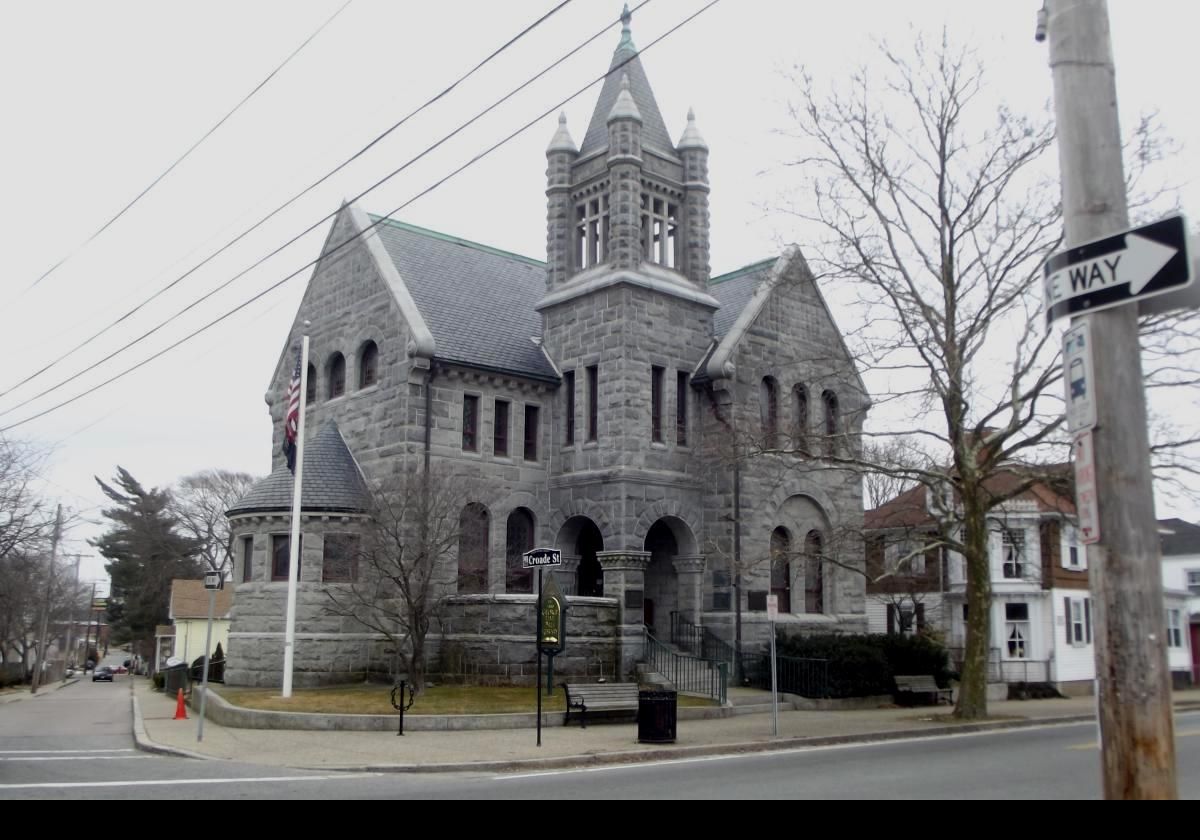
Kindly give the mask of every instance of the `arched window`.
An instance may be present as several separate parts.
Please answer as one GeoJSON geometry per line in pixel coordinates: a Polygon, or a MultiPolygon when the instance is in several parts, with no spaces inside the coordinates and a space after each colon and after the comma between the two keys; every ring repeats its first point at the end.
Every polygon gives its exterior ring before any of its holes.
{"type": "Polygon", "coordinates": [[[793,386],[793,445],[796,450],[805,454],[808,450],[809,409],[808,400],[808,391],[805,385],[798,383],[793,386]]]}
{"type": "Polygon", "coordinates": [[[805,540],[805,613],[823,613],[823,538],[818,530],[809,530],[805,540]]]}
{"type": "Polygon", "coordinates": [[[822,395],[822,400],[824,407],[824,451],[827,456],[834,456],[838,450],[837,439],[839,432],[838,403],[836,395],[831,390],[825,390],[822,395]]]}
{"type": "Polygon", "coordinates": [[[327,366],[328,374],[328,398],[332,399],[342,396],[345,391],[345,359],[341,353],[334,353],[330,358],[327,366]]]}
{"type": "Polygon", "coordinates": [[[473,593],[483,593],[487,591],[488,570],[489,515],[486,508],[478,503],[470,503],[463,508],[460,516],[459,529],[459,557],[458,592],[466,594],[473,593]]]}
{"type": "Polygon", "coordinates": [[[778,389],[775,380],[771,377],[763,377],[760,386],[760,402],[761,426],[764,448],[774,448],[777,444],[778,420],[778,389]]]}
{"type": "Polygon", "coordinates": [[[771,594],[776,595],[777,599],[778,611],[786,613],[791,613],[790,593],[791,571],[790,563],[791,539],[787,529],[778,526],[771,534],[770,543],[771,571],[771,594]]]}
{"type": "Polygon", "coordinates": [[[317,380],[316,369],[314,365],[309,362],[307,370],[306,395],[306,404],[312,404],[316,402],[317,394],[317,380]]]}
{"type": "Polygon", "coordinates": [[[523,554],[534,547],[534,520],[531,512],[525,508],[517,508],[509,516],[507,522],[506,551],[506,593],[532,593],[532,570],[523,567],[523,554]]]}
{"type": "Polygon", "coordinates": [[[374,385],[378,380],[378,372],[377,368],[378,358],[378,349],[375,342],[369,340],[362,346],[359,356],[359,382],[357,386],[361,389],[374,385]]]}

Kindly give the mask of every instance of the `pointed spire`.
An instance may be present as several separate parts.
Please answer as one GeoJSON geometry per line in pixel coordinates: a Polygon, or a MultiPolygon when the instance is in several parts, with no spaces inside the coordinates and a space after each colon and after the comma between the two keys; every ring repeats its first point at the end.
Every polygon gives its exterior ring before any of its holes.
{"type": "Polygon", "coordinates": [[[631,32],[631,22],[632,14],[627,3],[625,3],[620,19],[622,23],[622,35],[617,50],[620,51],[624,46],[634,51],[637,51],[632,41],[631,32]]]}
{"type": "Polygon", "coordinates": [[[567,118],[564,110],[560,115],[558,121],[558,127],[547,149],[547,153],[562,151],[576,153],[577,149],[571,136],[567,128],[567,118]]]}
{"type": "Polygon", "coordinates": [[[687,116],[687,126],[677,145],[678,150],[682,150],[690,148],[702,149],[707,151],[708,147],[702,136],[698,130],[695,123],[695,117],[693,109],[689,108],[687,116]]]}
{"type": "Polygon", "coordinates": [[[622,74],[620,91],[608,116],[608,122],[623,118],[627,118],[642,122],[641,114],[630,92],[629,78],[627,74],[622,74]]]}

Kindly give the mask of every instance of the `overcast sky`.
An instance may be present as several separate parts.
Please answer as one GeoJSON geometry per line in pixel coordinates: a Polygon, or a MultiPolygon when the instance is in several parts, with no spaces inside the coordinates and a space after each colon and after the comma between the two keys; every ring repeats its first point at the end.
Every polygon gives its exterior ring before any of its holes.
{"type": "MultiPolygon", "coordinates": [[[[293,194],[323,175],[556,4],[550,0],[402,2],[355,0],[269,83],[120,220],[80,251],[76,249],[168,166],[344,4],[344,0],[225,2],[72,2],[0,4],[0,227],[5,263],[0,288],[0,392],[9,388],[175,279],[293,194]],[[71,259],[31,288],[40,275],[68,254],[71,259]]],[[[724,0],[652,48],[649,42],[703,5],[705,0],[653,0],[633,18],[633,35],[668,128],[677,140],[691,106],[711,151],[713,271],[718,274],[773,255],[796,237],[787,218],[761,210],[787,189],[787,141],[772,132],[787,125],[785,70],[802,63],[820,84],[837,81],[855,65],[877,63],[879,36],[901,44],[915,32],[940,33],[979,47],[992,89],[1018,111],[1039,112],[1051,99],[1046,47],[1032,38],[1040,0],[917,2],[724,0]]],[[[545,78],[359,202],[367,212],[387,213],[604,72],[619,38],[616,0],[575,0],[473,78],[300,201],[94,343],[0,400],[0,427],[18,422],[141,361],[315,259],[328,225],[323,225],[141,344],[44,398],[16,406],[141,334],[311,225],[611,21],[610,31],[545,78]]],[[[112,384],[7,434],[51,448],[44,491],[85,520],[69,534],[64,550],[95,555],[85,540],[99,533],[100,494],[92,476],[111,477],[119,463],[149,487],[172,484],[181,476],[211,467],[267,474],[271,434],[263,396],[310,271],[306,271],[197,338],[112,384]]],[[[1183,67],[1200,25],[1200,3],[1113,0],[1110,4],[1122,125],[1156,109],[1169,135],[1184,147],[1170,169],[1187,210],[1200,213],[1200,189],[1192,179],[1200,161],[1200,113],[1183,67]]],[[[405,221],[541,259],[545,248],[544,150],[556,127],[554,114],[398,214],[405,221]]],[[[575,142],[581,141],[599,90],[596,86],[564,106],[575,142]]],[[[1159,514],[1200,519],[1200,511],[1159,502],[1159,514]]],[[[84,580],[104,575],[98,556],[83,566],[84,580]]]]}

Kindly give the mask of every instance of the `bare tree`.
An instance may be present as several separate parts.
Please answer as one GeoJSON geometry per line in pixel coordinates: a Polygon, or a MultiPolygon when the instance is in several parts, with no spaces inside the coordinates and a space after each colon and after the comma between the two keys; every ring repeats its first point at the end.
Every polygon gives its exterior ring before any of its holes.
{"type": "Polygon", "coordinates": [[[0,563],[16,552],[27,551],[33,546],[48,539],[53,521],[53,506],[46,502],[32,487],[41,466],[43,454],[31,445],[0,436],[0,563]]]}
{"type": "Polygon", "coordinates": [[[792,211],[825,232],[813,261],[827,280],[849,281],[864,325],[849,334],[869,372],[886,373],[889,384],[884,400],[911,419],[889,434],[903,434],[931,450],[950,453],[944,463],[837,457],[869,472],[928,486],[941,540],[966,559],[968,619],[964,670],[955,714],[966,719],[985,716],[991,590],[987,548],[990,510],[1028,489],[1043,473],[1035,466],[1061,426],[1057,337],[1040,326],[1038,287],[1042,259],[1059,243],[1060,219],[1056,190],[1041,166],[1054,137],[1050,121],[1036,122],[985,101],[983,69],[970,51],[954,47],[944,38],[934,46],[916,39],[911,60],[882,45],[887,71],[879,86],[864,69],[852,77],[849,90],[823,99],[808,78],[799,79],[800,99],[792,111],[805,152],[795,162],[806,176],[811,202],[792,211]],[[1010,472],[1019,460],[1023,479],[998,490],[992,479],[1000,468],[1010,472]]]}
{"type": "Polygon", "coordinates": [[[402,658],[415,692],[423,691],[427,669],[426,640],[433,623],[438,619],[443,598],[455,592],[456,569],[454,561],[460,551],[471,552],[472,546],[462,546],[463,539],[473,539],[471,528],[464,529],[462,520],[472,485],[469,480],[435,468],[429,472],[402,468],[397,473],[378,482],[372,490],[371,522],[358,549],[351,549],[358,570],[347,575],[349,583],[327,586],[328,613],[354,619],[365,627],[384,636],[402,658]]]}
{"type": "Polygon", "coordinates": [[[221,470],[206,470],[180,479],[172,499],[171,510],[178,522],[178,529],[197,543],[198,557],[204,560],[209,569],[232,570],[232,530],[225,512],[248,492],[258,479],[246,473],[221,470]]]}
{"type": "Polygon", "coordinates": [[[864,442],[862,460],[869,464],[886,465],[886,469],[867,469],[863,471],[864,505],[869,509],[877,508],[915,486],[917,482],[895,468],[919,469],[928,464],[929,459],[916,446],[915,442],[904,436],[886,439],[871,439],[864,442]]]}

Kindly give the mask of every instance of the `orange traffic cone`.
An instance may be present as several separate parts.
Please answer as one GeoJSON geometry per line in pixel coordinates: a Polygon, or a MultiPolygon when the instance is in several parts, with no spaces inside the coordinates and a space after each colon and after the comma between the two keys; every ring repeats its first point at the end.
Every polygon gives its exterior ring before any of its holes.
{"type": "Polygon", "coordinates": [[[185,703],[183,690],[181,687],[178,691],[177,700],[177,706],[174,718],[176,720],[184,720],[188,719],[185,703]]]}

